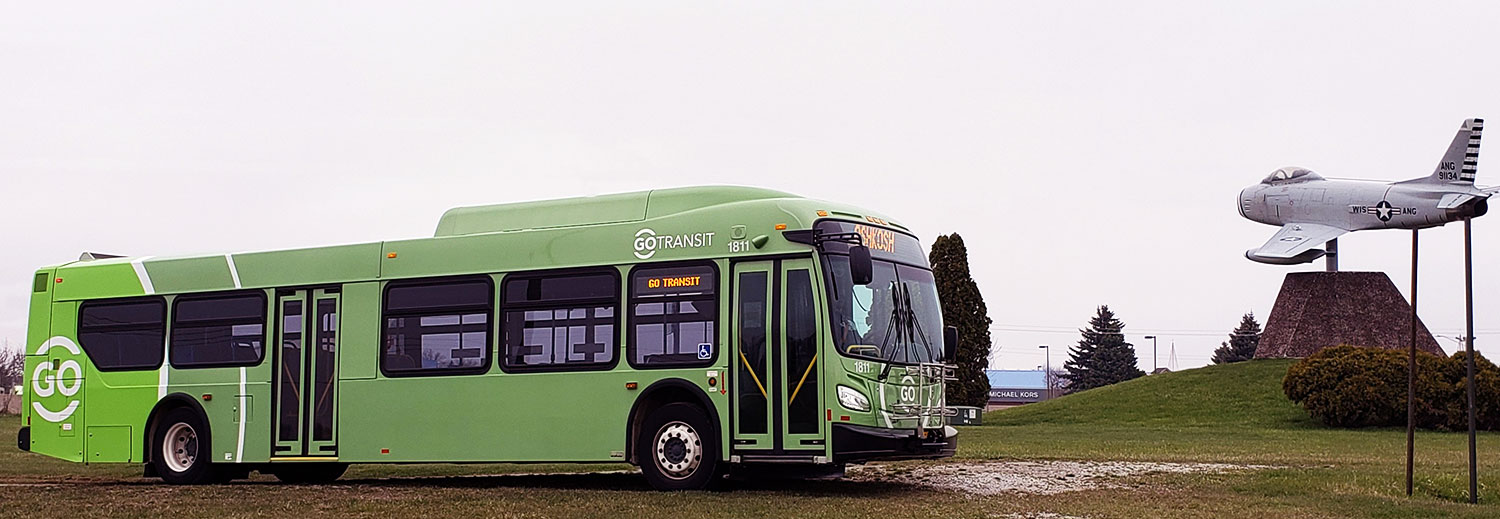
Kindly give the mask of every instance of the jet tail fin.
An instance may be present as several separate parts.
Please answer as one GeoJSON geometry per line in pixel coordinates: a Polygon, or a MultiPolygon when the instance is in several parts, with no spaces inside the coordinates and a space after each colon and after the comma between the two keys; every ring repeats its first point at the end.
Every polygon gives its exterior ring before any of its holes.
{"type": "Polygon", "coordinates": [[[1474,185],[1483,125],[1483,119],[1473,118],[1465,121],[1459,130],[1435,169],[1430,176],[1411,180],[1402,183],[1444,183],[1474,185]]]}

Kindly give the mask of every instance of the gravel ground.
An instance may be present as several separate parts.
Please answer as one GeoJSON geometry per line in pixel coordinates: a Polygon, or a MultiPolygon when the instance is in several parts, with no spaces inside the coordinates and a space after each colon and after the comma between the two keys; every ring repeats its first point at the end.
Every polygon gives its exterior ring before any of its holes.
{"type": "Polygon", "coordinates": [[[955,462],[921,465],[899,464],[879,464],[848,467],[846,478],[858,481],[893,481],[970,494],[989,495],[1008,493],[1051,494],[1116,486],[1118,478],[1157,473],[1218,473],[1269,468],[1262,466],[1200,463],[1053,461],[997,461],[993,462],[955,462]]]}

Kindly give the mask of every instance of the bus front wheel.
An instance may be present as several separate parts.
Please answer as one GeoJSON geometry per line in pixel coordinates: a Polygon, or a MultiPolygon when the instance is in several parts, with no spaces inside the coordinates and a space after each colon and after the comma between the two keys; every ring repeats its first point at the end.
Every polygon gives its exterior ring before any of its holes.
{"type": "Polygon", "coordinates": [[[184,406],[166,412],[154,432],[152,462],[156,472],[166,483],[191,485],[220,482],[221,478],[209,461],[208,427],[196,413],[184,406]]]}
{"type": "Polygon", "coordinates": [[[699,407],[683,403],[673,403],[655,410],[648,415],[641,429],[641,437],[635,442],[636,456],[645,479],[657,490],[693,490],[709,488],[721,477],[720,468],[718,439],[709,425],[708,418],[699,407]]]}

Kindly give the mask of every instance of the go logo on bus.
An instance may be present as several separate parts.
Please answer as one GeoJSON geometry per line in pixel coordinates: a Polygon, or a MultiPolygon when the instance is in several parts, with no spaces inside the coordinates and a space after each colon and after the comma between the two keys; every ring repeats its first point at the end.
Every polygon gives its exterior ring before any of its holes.
{"type": "Polygon", "coordinates": [[[917,395],[917,389],[915,386],[915,380],[910,376],[904,376],[901,381],[901,386],[899,390],[901,403],[911,403],[916,401],[917,395]]]}
{"type": "MultiPolygon", "coordinates": [[[[60,422],[70,417],[80,405],[80,400],[72,398],[61,411],[51,411],[38,400],[49,398],[56,394],[71,398],[77,394],[82,383],[82,370],[78,362],[72,359],[66,359],[56,364],[51,360],[44,360],[38,364],[32,373],[33,409],[39,417],[50,422],[60,422]]],[[[37,349],[36,355],[45,355],[54,347],[62,347],[74,355],[80,355],[81,351],[76,343],[65,337],[58,336],[48,340],[37,349]]]]}
{"type": "Polygon", "coordinates": [[[659,250],[711,247],[713,242],[714,232],[695,232],[679,234],[667,234],[659,235],[651,228],[642,228],[635,234],[633,242],[634,254],[638,259],[650,259],[659,250]]]}

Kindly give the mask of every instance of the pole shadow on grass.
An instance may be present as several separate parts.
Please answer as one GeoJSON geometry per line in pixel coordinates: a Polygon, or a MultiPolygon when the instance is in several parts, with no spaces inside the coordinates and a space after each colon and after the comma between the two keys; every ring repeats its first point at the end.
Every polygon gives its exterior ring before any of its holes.
{"type": "MultiPolygon", "coordinates": [[[[345,478],[328,484],[290,484],[262,478],[243,480],[217,485],[179,487],[166,484],[153,478],[103,479],[67,479],[5,480],[0,487],[41,487],[45,488],[92,487],[122,487],[176,489],[202,489],[242,487],[277,487],[292,488],[353,486],[399,488],[440,488],[499,489],[506,488],[655,492],[638,472],[604,472],[595,473],[518,474],[486,475],[369,477],[345,478]]],[[[927,488],[913,484],[889,481],[853,481],[845,479],[771,479],[726,480],[714,490],[721,492],[756,492],[793,494],[811,496],[888,496],[896,494],[930,492],[927,488]]]]}

